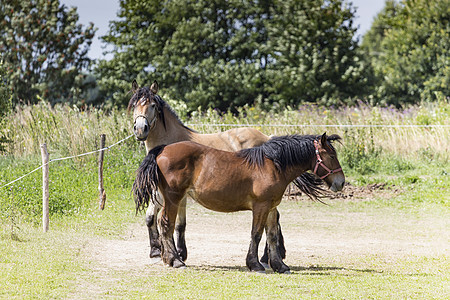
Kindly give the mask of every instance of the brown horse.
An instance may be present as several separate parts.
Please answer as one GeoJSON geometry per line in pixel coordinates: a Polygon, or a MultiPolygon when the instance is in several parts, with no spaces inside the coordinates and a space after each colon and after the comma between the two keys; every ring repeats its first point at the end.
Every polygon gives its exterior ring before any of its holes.
{"type": "MultiPolygon", "coordinates": [[[[149,87],[139,87],[136,81],[133,81],[132,86],[133,95],[129,101],[128,110],[133,110],[134,124],[134,133],[137,139],[144,142],[146,147],[147,152],[151,149],[159,145],[165,145],[183,141],[192,141],[218,149],[226,151],[235,151],[260,145],[269,140],[269,137],[255,129],[251,128],[237,128],[214,134],[200,134],[185,126],[166,102],[157,94],[158,90],[158,85],[156,81],[149,87]]],[[[154,206],[151,202],[146,213],[146,222],[149,232],[150,248],[150,258],[154,259],[159,258],[161,253],[156,219],[160,206],[156,203],[154,206]]],[[[179,205],[177,224],[175,228],[177,240],[177,245],[178,251],[183,261],[187,259],[187,250],[185,242],[186,214],[186,198],[184,198],[179,205]]],[[[279,228],[280,248],[283,258],[285,257],[285,251],[281,228],[279,228]]],[[[299,179],[299,183],[300,189],[309,187],[303,182],[308,182],[313,179],[311,177],[299,179]]],[[[265,254],[261,260],[266,264],[268,259],[267,250],[265,254]]]]}
{"type": "Polygon", "coordinates": [[[288,184],[306,171],[311,170],[326,183],[334,191],[342,190],[345,180],[344,175],[331,142],[340,139],[338,135],[304,136],[296,135],[273,138],[260,146],[235,152],[226,152],[191,142],[181,142],[165,146],[159,146],[151,150],[140,166],[133,187],[137,210],[143,209],[150,203],[158,203],[157,192],[162,194],[163,206],[159,224],[161,230],[162,256],[163,262],[174,267],[186,266],[177,251],[172,237],[174,230],[178,207],[188,193],[199,203],[209,209],[221,212],[232,212],[251,209],[253,216],[250,245],[246,260],[246,264],[251,271],[265,272],[265,267],[258,261],[258,247],[264,228],[267,236],[269,263],[275,272],[288,273],[290,268],[284,264],[278,245],[277,206],[280,202],[288,184]]]}

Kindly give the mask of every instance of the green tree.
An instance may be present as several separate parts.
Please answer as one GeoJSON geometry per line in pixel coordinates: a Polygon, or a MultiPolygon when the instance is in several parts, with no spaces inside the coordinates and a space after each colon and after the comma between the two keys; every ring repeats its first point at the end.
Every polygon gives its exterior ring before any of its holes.
{"type": "Polygon", "coordinates": [[[95,30],[92,23],[86,28],[79,24],[76,8],[68,8],[60,4],[59,0],[31,0],[27,1],[13,0],[1,1],[0,8],[0,51],[6,68],[8,80],[13,93],[14,103],[20,100],[32,103],[36,102],[38,95],[53,103],[59,101],[75,101],[80,94],[84,76],[81,72],[89,67],[91,62],[87,55],[95,30]]]}
{"type": "MultiPolygon", "coordinates": [[[[11,99],[10,92],[8,88],[6,79],[5,75],[6,71],[3,65],[3,63],[0,59],[0,129],[3,121],[4,122],[3,118],[11,109],[11,99]]],[[[4,136],[0,135],[0,153],[1,153],[6,150],[5,149],[4,145],[7,141],[7,140],[4,136]]]]}
{"type": "Polygon", "coordinates": [[[10,92],[8,88],[7,83],[6,76],[5,78],[6,71],[3,65],[3,63],[0,59],[0,120],[1,122],[3,116],[9,111],[11,105],[10,104],[10,92]]]}
{"type": "Polygon", "coordinates": [[[126,103],[132,80],[136,78],[141,84],[159,80],[163,91],[178,99],[187,102],[190,109],[213,107],[223,110],[257,101],[274,101],[295,104],[306,100],[313,101],[318,98],[337,97],[349,97],[360,91],[355,84],[361,81],[361,65],[356,54],[357,43],[352,40],[355,30],[352,25],[354,10],[339,0],[269,1],[207,0],[149,1],[122,0],[118,21],[111,22],[109,34],[103,40],[114,46],[113,59],[109,61],[101,61],[97,69],[102,90],[115,105],[126,103]],[[293,75],[284,76],[287,68],[293,75]],[[301,82],[304,77],[309,78],[307,82],[301,82]],[[312,56],[316,50],[319,57],[312,56]]]}
{"type": "Polygon", "coordinates": [[[422,100],[436,100],[436,94],[450,95],[450,6],[448,0],[408,0],[400,2],[389,0],[375,19],[370,30],[363,38],[362,48],[367,52],[374,71],[375,80],[373,90],[374,97],[381,103],[399,105],[406,103],[416,103],[422,100]]]}
{"type": "Polygon", "coordinates": [[[273,63],[270,68],[272,98],[287,104],[295,104],[308,101],[317,102],[328,105],[339,103],[346,99],[352,99],[363,94],[369,74],[358,50],[358,40],[354,37],[356,29],[353,25],[355,10],[352,5],[343,1],[328,1],[314,0],[312,1],[278,1],[274,8],[273,17],[270,21],[268,45],[271,49],[273,63]]]}

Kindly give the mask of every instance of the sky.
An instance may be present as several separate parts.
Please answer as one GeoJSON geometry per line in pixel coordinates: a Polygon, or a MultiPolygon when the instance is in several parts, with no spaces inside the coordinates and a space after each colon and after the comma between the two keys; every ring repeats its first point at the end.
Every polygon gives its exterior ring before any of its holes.
{"type": "MultiPolygon", "coordinates": [[[[89,24],[89,22],[93,22],[98,29],[92,43],[88,54],[91,59],[107,59],[112,58],[103,55],[104,49],[101,48],[105,46],[104,45],[99,38],[107,33],[109,28],[109,21],[117,19],[117,13],[119,9],[119,0],[60,0],[60,3],[64,4],[69,7],[76,6],[79,16],[79,22],[84,25],[89,24]]],[[[355,22],[355,26],[359,26],[357,34],[362,36],[370,27],[374,17],[384,6],[385,0],[350,0],[357,9],[355,22]]]]}

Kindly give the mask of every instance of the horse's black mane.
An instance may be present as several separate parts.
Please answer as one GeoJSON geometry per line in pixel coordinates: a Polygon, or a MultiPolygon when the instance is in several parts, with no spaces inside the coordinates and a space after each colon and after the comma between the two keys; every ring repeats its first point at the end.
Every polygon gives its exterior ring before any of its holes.
{"type": "MultiPolygon", "coordinates": [[[[320,140],[321,135],[290,135],[286,136],[280,136],[271,138],[270,140],[263,144],[254,148],[244,149],[238,152],[238,156],[244,158],[247,163],[251,166],[263,166],[265,157],[273,161],[276,167],[279,171],[283,171],[289,167],[301,164],[305,164],[309,162],[315,154],[314,140],[320,140]]],[[[331,135],[326,138],[332,148],[331,142],[340,139],[340,137],[336,135],[331,135]]]]}
{"type": "Polygon", "coordinates": [[[142,98],[147,99],[153,99],[156,104],[156,108],[158,112],[158,117],[162,122],[166,129],[165,109],[176,119],[179,124],[190,131],[195,131],[190,128],[184,125],[183,123],[173,109],[169,105],[166,101],[165,101],[157,94],[153,93],[149,87],[140,87],[133,95],[130,100],[127,108],[129,111],[135,107],[142,98]]]}
{"type": "MultiPolygon", "coordinates": [[[[284,136],[274,137],[262,145],[252,148],[242,150],[236,153],[238,156],[243,158],[250,166],[255,166],[260,167],[264,165],[264,157],[273,161],[277,169],[281,172],[289,167],[301,164],[307,164],[314,158],[315,154],[314,140],[320,140],[321,135],[290,135],[284,136]]],[[[322,180],[310,173],[307,172],[296,178],[293,182],[301,191],[312,199],[317,200],[324,203],[318,199],[327,196],[327,191],[322,186],[322,180]]],[[[329,146],[335,151],[331,141],[342,139],[337,135],[329,135],[327,139],[329,146]]]]}

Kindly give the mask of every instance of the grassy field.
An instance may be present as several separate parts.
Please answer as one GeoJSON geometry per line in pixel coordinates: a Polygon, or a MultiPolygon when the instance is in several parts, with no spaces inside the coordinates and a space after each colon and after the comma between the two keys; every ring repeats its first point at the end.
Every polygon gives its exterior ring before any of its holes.
{"type": "MultiPolygon", "coordinates": [[[[96,155],[50,164],[50,231],[44,234],[41,228],[41,171],[36,172],[10,186],[0,189],[0,298],[32,299],[67,298],[81,299],[104,298],[148,298],[165,297],[189,299],[234,298],[258,298],[405,299],[449,299],[449,207],[450,193],[449,164],[450,129],[446,127],[420,128],[332,128],[321,126],[329,124],[450,125],[450,103],[443,102],[397,110],[362,105],[353,108],[331,109],[309,106],[281,111],[265,112],[256,107],[245,107],[238,116],[210,111],[180,117],[193,128],[204,133],[227,129],[223,124],[252,124],[267,134],[312,133],[338,133],[344,138],[337,150],[349,183],[348,192],[326,206],[300,198],[285,199],[280,207],[288,252],[287,262],[294,272],[290,275],[248,273],[245,267],[245,251],[248,246],[249,218],[245,213],[228,215],[209,212],[194,204],[189,206],[187,240],[190,253],[187,270],[174,270],[157,265],[149,265],[147,239],[142,216],[135,216],[130,190],[136,169],[146,152],[135,140],[130,139],[106,152],[104,173],[107,202],[105,211],[97,210],[97,168],[96,155]],[[239,242],[235,244],[215,233],[218,229],[240,237],[239,242]],[[275,127],[276,124],[319,125],[307,127],[275,127]],[[213,239],[213,246],[204,241],[213,239]],[[223,254],[214,255],[220,248],[223,254]]],[[[131,117],[124,111],[106,112],[94,109],[83,111],[65,106],[52,108],[42,103],[36,106],[19,108],[2,125],[0,135],[5,135],[14,142],[7,145],[8,153],[0,157],[0,186],[26,173],[40,165],[39,144],[47,142],[51,159],[98,149],[99,134],[106,133],[108,145],[131,134],[131,117]]],[[[182,104],[173,102],[174,109],[181,110],[182,104]]]]}

